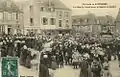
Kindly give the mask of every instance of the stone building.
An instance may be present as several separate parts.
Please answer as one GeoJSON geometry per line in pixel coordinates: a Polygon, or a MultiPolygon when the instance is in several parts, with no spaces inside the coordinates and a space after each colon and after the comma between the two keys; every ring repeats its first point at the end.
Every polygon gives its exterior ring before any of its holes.
{"type": "Polygon", "coordinates": [[[72,16],[72,20],[73,24],[72,22],[73,30],[76,32],[83,33],[87,33],[93,36],[95,36],[105,32],[110,31],[111,33],[115,33],[115,29],[114,18],[113,17],[108,15],[104,16],[96,16],[92,13],[87,13],[89,14],[82,15],[72,16]]]}
{"type": "Polygon", "coordinates": [[[59,0],[29,0],[27,1],[23,3],[22,3],[24,15],[24,33],[27,34],[32,33],[30,32],[34,33],[49,34],[54,34],[52,35],[60,33],[68,32],[70,31],[72,27],[71,20],[71,10],[67,7],[59,0]]]}
{"type": "Polygon", "coordinates": [[[0,34],[12,34],[23,33],[23,22],[22,19],[23,21],[22,17],[23,19],[22,14],[23,14],[15,4],[12,0],[0,0],[0,34]]]}
{"type": "Polygon", "coordinates": [[[115,32],[115,20],[112,16],[108,15],[104,16],[98,16],[97,19],[99,22],[101,26],[101,32],[105,32],[103,33],[110,31],[113,35],[115,32]]]}
{"type": "Polygon", "coordinates": [[[101,25],[97,22],[96,16],[92,13],[87,13],[89,14],[81,15],[72,16],[72,18],[73,22],[72,20],[73,24],[72,22],[73,29],[75,32],[84,33],[86,33],[92,35],[99,33],[100,33],[101,29],[101,25]]]}
{"type": "Polygon", "coordinates": [[[116,28],[116,34],[118,34],[119,36],[120,32],[120,7],[118,13],[119,14],[117,14],[115,22],[116,28]]]}

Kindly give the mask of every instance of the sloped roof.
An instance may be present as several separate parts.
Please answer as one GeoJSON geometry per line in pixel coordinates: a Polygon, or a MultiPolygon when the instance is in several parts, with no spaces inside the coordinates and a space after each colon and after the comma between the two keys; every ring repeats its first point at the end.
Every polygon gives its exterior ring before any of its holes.
{"type": "Polygon", "coordinates": [[[70,10],[72,9],[70,9],[63,3],[59,0],[44,0],[40,0],[42,1],[44,5],[48,5],[49,3],[49,1],[51,2],[50,3],[55,7],[53,8],[60,9],[70,10]]]}
{"type": "Polygon", "coordinates": [[[0,0],[0,11],[4,11],[13,12],[21,12],[21,10],[19,10],[19,9],[15,4],[15,3],[10,0],[0,0]],[[10,6],[8,7],[7,3],[10,3],[10,6]],[[10,2],[7,2],[8,1],[10,2]]]}
{"type": "Polygon", "coordinates": [[[113,17],[108,15],[104,16],[100,16],[96,17],[97,19],[98,20],[99,20],[101,25],[109,25],[107,24],[111,25],[114,25],[115,24],[114,21],[115,21],[113,17]]]}
{"type": "Polygon", "coordinates": [[[95,24],[96,22],[96,17],[93,13],[89,13],[85,15],[76,15],[72,16],[73,24],[74,25],[82,25],[95,24]],[[87,22],[84,21],[87,20],[87,22]]]}
{"type": "Polygon", "coordinates": [[[116,21],[120,21],[120,7],[117,15],[116,20],[116,21]]]}
{"type": "Polygon", "coordinates": [[[95,24],[108,25],[114,25],[115,23],[114,24],[115,19],[111,16],[108,15],[104,16],[96,16],[92,13],[89,13],[85,15],[76,15],[72,16],[72,21],[73,25],[84,25],[95,24]],[[85,20],[88,20],[88,22],[85,22],[85,20]],[[99,23],[96,22],[99,20],[99,23]],[[82,22],[81,24],[81,20],[83,20],[82,22]]]}

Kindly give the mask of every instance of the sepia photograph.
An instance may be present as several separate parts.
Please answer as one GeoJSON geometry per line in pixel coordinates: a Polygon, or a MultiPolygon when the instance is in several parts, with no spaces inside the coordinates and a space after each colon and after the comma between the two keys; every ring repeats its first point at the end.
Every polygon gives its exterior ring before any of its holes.
{"type": "Polygon", "coordinates": [[[0,0],[0,77],[120,77],[120,0],[0,0]]]}

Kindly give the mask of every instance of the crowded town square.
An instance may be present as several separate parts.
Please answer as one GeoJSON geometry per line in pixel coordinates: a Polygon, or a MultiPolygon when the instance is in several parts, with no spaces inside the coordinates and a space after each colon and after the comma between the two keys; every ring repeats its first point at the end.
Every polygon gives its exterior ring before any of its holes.
{"type": "Polygon", "coordinates": [[[120,77],[120,4],[119,0],[114,1],[110,0],[100,0],[100,2],[97,0],[88,1],[90,0],[0,0],[0,77],[120,77]]]}
{"type": "Polygon", "coordinates": [[[20,35],[13,35],[15,36],[9,35],[3,35],[3,36],[0,41],[1,53],[1,57],[18,57],[19,59],[19,68],[21,76],[21,77],[26,75],[29,70],[30,74],[28,75],[32,76],[37,77],[39,73],[39,77],[84,77],[118,77],[120,76],[119,72],[120,66],[120,62],[119,42],[120,42],[118,37],[118,39],[114,39],[106,42],[100,39],[98,41],[98,38],[94,39],[90,38],[90,37],[85,35],[81,37],[81,35],[77,36],[70,34],[66,33],[68,34],[61,35],[63,34],[58,34],[60,35],[52,37],[50,36],[40,36],[42,35],[37,36],[29,35],[30,36],[20,35]]]}

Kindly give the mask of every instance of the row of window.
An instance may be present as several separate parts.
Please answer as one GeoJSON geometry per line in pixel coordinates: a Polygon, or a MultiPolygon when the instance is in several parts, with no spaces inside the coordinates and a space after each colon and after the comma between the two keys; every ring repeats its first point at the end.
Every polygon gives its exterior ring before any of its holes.
{"type": "MultiPolygon", "coordinates": [[[[57,14],[59,17],[60,20],[61,18],[62,20],[63,14],[65,18],[69,18],[69,12],[66,12],[58,11],[57,14]]],[[[54,12],[56,10],[53,8],[49,7],[48,6],[47,11],[45,7],[41,7],[40,10],[40,11],[45,12],[46,11],[50,12],[54,12]]]]}
{"type": "MultiPolygon", "coordinates": [[[[46,7],[41,6],[43,7],[40,7],[40,11],[43,12],[54,12],[56,10],[54,8],[50,7],[44,8],[46,7]]],[[[33,12],[34,9],[32,5],[30,7],[29,5],[30,12],[33,12]]]]}
{"type": "Polygon", "coordinates": [[[58,11],[57,14],[59,18],[60,19],[64,18],[62,17],[69,18],[69,12],[66,12],[58,11]]]}
{"type": "MultiPolygon", "coordinates": [[[[56,19],[55,18],[51,18],[49,19],[45,17],[43,17],[41,21],[43,25],[48,25],[50,21],[50,25],[56,25],[56,19]]],[[[61,26],[62,28],[62,25],[63,21],[59,19],[58,23],[60,28],[61,26]]],[[[30,24],[31,26],[35,23],[34,22],[33,18],[30,18],[30,24]]],[[[66,23],[66,27],[69,27],[69,20],[66,20],[65,23],[66,23]]]]}
{"type": "MultiPolygon", "coordinates": [[[[45,17],[43,17],[41,22],[42,22],[43,25],[48,25],[48,19],[45,17]]],[[[55,25],[56,21],[55,18],[50,18],[50,25],[55,25]]],[[[33,18],[30,18],[30,24],[31,26],[35,23],[34,22],[33,18]]]]}
{"type": "Polygon", "coordinates": [[[0,20],[6,19],[7,20],[17,20],[19,17],[20,16],[16,13],[10,13],[6,12],[4,13],[0,13],[0,20]],[[5,13],[5,18],[4,16],[5,13]]]}
{"type": "Polygon", "coordinates": [[[112,22],[108,21],[107,22],[99,20],[100,19],[97,19],[93,21],[89,19],[81,19],[81,18],[77,20],[75,19],[74,18],[73,23],[77,23],[78,22],[80,24],[85,24],[89,23],[96,24],[105,24],[112,25],[112,22]]]}
{"type": "MultiPolygon", "coordinates": [[[[48,25],[48,19],[45,17],[43,17],[42,22],[43,25],[48,25]]],[[[55,25],[56,21],[56,19],[54,18],[50,18],[50,25],[55,25]]],[[[63,20],[59,19],[58,23],[60,28],[61,27],[62,27],[63,20]]],[[[66,27],[69,27],[69,20],[66,20],[65,23],[66,23],[66,27]]]]}
{"type": "MultiPolygon", "coordinates": [[[[42,24],[44,25],[48,25],[48,21],[49,23],[48,18],[44,17],[43,17],[42,20],[42,24]]],[[[55,18],[50,18],[50,25],[55,25],[56,21],[55,18]]]]}
{"type": "Polygon", "coordinates": [[[55,12],[55,9],[51,7],[46,8],[44,7],[40,7],[40,11],[43,12],[55,12]]]}
{"type": "MultiPolygon", "coordinates": [[[[59,17],[60,20],[61,18],[62,20],[63,14],[65,18],[69,18],[69,12],[66,12],[58,11],[57,14],[59,17]]],[[[45,7],[40,7],[40,11],[44,12],[48,11],[46,12],[54,12],[56,10],[54,8],[50,7],[47,8],[47,11],[45,7]]],[[[33,13],[34,8],[33,7],[33,6],[28,7],[30,8],[30,13],[33,13]]]]}

